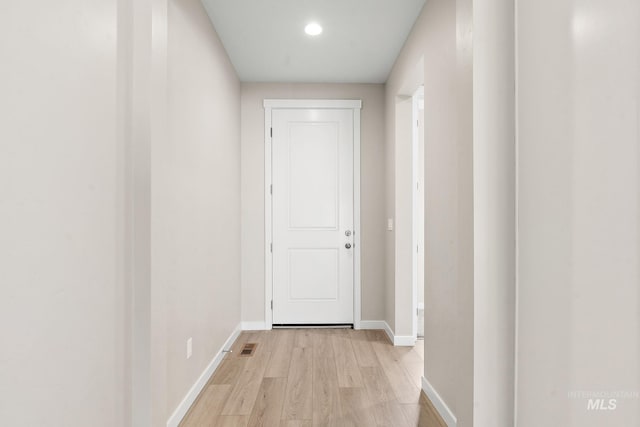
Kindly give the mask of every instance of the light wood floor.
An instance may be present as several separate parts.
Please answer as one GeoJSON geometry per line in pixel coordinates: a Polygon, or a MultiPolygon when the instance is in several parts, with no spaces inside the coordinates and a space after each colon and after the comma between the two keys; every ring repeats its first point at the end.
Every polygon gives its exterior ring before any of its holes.
{"type": "Polygon", "coordinates": [[[351,426],[446,427],[420,389],[423,366],[423,346],[421,341],[414,347],[393,347],[383,331],[359,331],[343,329],[292,329],[255,332],[243,332],[234,345],[232,353],[227,355],[180,425],[184,427],[200,426],[233,427],[259,426],[278,427],[351,426]],[[247,357],[240,356],[241,347],[248,342],[258,343],[253,356],[247,357]]]}

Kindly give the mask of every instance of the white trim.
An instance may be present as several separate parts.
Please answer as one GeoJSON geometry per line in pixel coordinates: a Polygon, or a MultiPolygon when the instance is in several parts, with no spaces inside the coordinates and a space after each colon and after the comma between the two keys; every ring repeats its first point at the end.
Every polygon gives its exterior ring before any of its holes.
{"type": "Polygon", "coordinates": [[[262,105],[266,108],[276,109],[280,108],[287,109],[301,108],[300,109],[320,108],[333,109],[362,109],[362,100],[329,100],[307,99],[265,99],[262,105]]]}
{"type": "Polygon", "coordinates": [[[455,427],[457,424],[457,420],[455,416],[435,389],[423,375],[422,380],[422,389],[448,427],[455,427]]]}
{"type": "Polygon", "coordinates": [[[354,321],[354,329],[361,329],[361,229],[361,154],[360,150],[361,142],[361,101],[357,101],[357,106],[353,107],[354,152],[353,155],[353,190],[354,204],[353,208],[354,222],[353,238],[354,240],[354,321]]]}
{"type": "Polygon", "coordinates": [[[362,320],[360,323],[360,329],[363,330],[384,330],[389,327],[388,326],[385,321],[381,320],[362,320]]]}
{"type": "Polygon", "coordinates": [[[416,338],[412,336],[396,336],[393,332],[391,328],[386,321],[382,320],[364,320],[360,322],[360,329],[365,330],[384,330],[387,336],[391,342],[394,346],[414,346],[416,342],[416,338]]]}
{"type": "Polygon", "coordinates": [[[384,322],[384,330],[386,333],[392,344],[395,346],[395,337],[393,332],[389,324],[385,321],[384,322]]]}
{"type": "Polygon", "coordinates": [[[242,325],[238,324],[230,336],[188,392],[166,423],[167,427],[177,427],[184,417],[221,362],[225,354],[223,351],[231,347],[240,334],[242,325]]]}
{"type": "Polygon", "coordinates": [[[241,324],[241,330],[244,331],[257,331],[268,330],[272,328],[270,326],[268,329],[264,321],[243,321],[241,324]]]}
{"type": "Polygon", "coordinates": [[[354,151],[353,161],[354,187],[354,227],[353,231],[354,241],[354,312],[353,323],[355,329],[361,329],[361,205],[360,177],[361,169],[360,163],[361,129],[361,116],[362,100],[326,100],[266,99],[262,102],[265,109],[265,150],[264,154],[265,162],[264,190],[265,210],[264,214],[265,236],[265,315],[264,330],[272,330],[273,320],[273,313],[271,307],[271,303],[273,296],[273,258],[271,250],[272,236],[272,200],[271,196],[272,174],[272,141],[271,134],[273,109],[353,109],[354,151]]]}
{"type": "MultiPolygon", "coordinates": [[[[424,254],[418,252],[419,239],[417,231],[418,229],[418,213],[419,209],[425,209],[418,207],[418,190],[416,186],[418,182],[418,169],[419,161],[418,157],[419,151],[419,132],[417,124],[419,111],[418,102],[419,97],[424,98],[424,86],[420,85],[415,91],[412,96],[412,116],[411,120],[412,136],[412,179],[411,198],[412,220],[412,263],[412,335],[414,344],[417,339],[418,323],[417,308],[418,310],[418,276],[419,256],[424,254]]],[[[424,191],[424,184],[420,191],[424,191]]]]}
{"type": "Polygon", "coordinates": [[[271,196],[272,174],[272,142],[271,138],[272,116],[272,108],[266,106],[266,99],[265,102],[265,137],[264,166],[265,173],[264,184],[264,190],[265,212],[264,218],[265,238],[264,244],[265,258],[265,329],[272,329],[273,315],[271,302],[273,295],[273,263],[271,250],[272,228],[272,200],[271,196]]]}
{"type": "Polygon", "coordinates": [[[394,337],[393,342],[394,346],[398,346],[411,347],[415,346],[415,344],[417,340],[417,338],[413,336],[398,336],[394,335],[394,337]]]}

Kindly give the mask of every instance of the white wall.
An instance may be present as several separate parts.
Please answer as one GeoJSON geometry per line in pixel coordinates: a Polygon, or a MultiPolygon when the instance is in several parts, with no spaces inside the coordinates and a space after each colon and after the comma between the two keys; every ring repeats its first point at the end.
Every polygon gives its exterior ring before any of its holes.
{"type": "Polygon", "coordinates": [[[385,249],[384,234],[386,225],[384,213],[384,86],[373,84],[306,84],[242,83],[242,189],[242,321],[265,322],[264,279],[264,117],[263,99],[360,99],[364,102],[361,114],[361,158],[362,296],[362,320],[383,320],[385,315],[384,301],[385,249]]]}
{"type": "Polygon", "coordinates": [[[129,422],[129,309],[125,243],[128,239],[125,215],[125,200],[127,192],[126,163],[127,79],[121,72],[127,51],[119,48],[119,1],[63,0],[59,1],[4,2],[0,3],[0,194],[0,417],[4,426],[126,426],[129,422]]]}
{"type": "Polygon", "coordinates": [[[240,83],[199,1],[99,2],[66,0],[61,2],[7,3],[0,6],[1,91],[0,162],[0,281],[0,314],[3,345],[0,360],[0,414],[5,425],[92,426],[162,425],[240,321],[239,226],[240,83]],[[188,362],[185,356],[186,338],[193,337],[193,356],[188,362]]]}
{"type": "MultiPolygon", "coordinates": [[[[425,376],[457,417],[459,426],[472,426],[473,396],[473,243],[472,130],[471,2],[463,0],[456,2],[435,0],[426,3],[393,69],[386,86],[387,160],[387,190],[386,210],[389,217],[395,216],[397,196],[396,177],[398,162],[395,158],[399,150],[403,150],[396,140],[395,118],[396,96],[404,91],[405,81],[411,79],[417,64],[424,58],[425,117],[425,376]]],[[[389,233],[387,243],[387,316],[397,318],[399,304],[390,296],[397,295],[397,285],[394,281],[395,260],[396,250],[394,233],[389,233]]],[[[409,305],[406,316],[413,316],[409,305]]]]}
{"type": "Polygon", "coordinates": [[[473,131],[474,117],[473,100],[476,88],[473,83],[473,8],[474,2],[470,0],[456,0],[456,81],[455,85],[456,99],[456,141],[457,157],[456,161],[457,225],[457,255],[456,259],[458,274],[456,294],[457,304],[456,342],[457,350],[457,372],[455,376],[457,387],[456,413],[459,427],[474,425],[473,415],[474,407],[474,285],[474,223],[473,152],[474,136],[473,131]]]}
{"type": "Polygon", "coordinates": [[[474,427],[513,427],[514,417],[515,300],[515,182],[515,81],[514,0],[475,0],[474,5],[473,83],[474,87],[473,147],[474,153],[474,247],[474,427]]]}
{"type": "Polygon", "coordinates": [[[571,391],[611,392],[616,391],[640,391],[640,214],[640,6],[636,0],[614,0],[606,2],[591,0],[517,1],[518,215],[518,270],[517,423],[519,427],[554,425],[566,427],[631,426],[640,424],[640,399],[618,399],[616,411],[587,411],[587,399],[569,397],[571,391]]]}
{"type": "Polygon", "coordinates": [[[240,83],[200,1],[196,0],[169,0],[168,17],[168,137],[165,144],[152,146],[152,183],[152,274],[154,286],[166,289],[166,366],[167,386],[166,419],[174,410],[240,322],[240,83]],[[186,360],[186,342],[190,336],[193,340],[193,356],[186,360]]]}

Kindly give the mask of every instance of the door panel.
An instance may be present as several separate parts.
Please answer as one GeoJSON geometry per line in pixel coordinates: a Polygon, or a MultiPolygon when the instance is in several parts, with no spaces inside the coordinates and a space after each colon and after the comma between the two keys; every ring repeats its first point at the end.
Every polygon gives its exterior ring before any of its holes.
{"type": "Polygon", "coordinates": [[[272,114],[273,136],[272,140],[273,200],[273,297],[274,301],[273,324],[353,323],[353,302],[354,264],[353,247],[347,249],[346,244],[353,245],[353,228],[353,110],[331,109],[273,109],[272,114]]]}
{"type": "Polygon", "coordinates": [[[339,173],[338,128],[337,123],[291,123],[289,139],[289,174],[288,181],[290,200],[289,208],[290,228],[301,229],[336,229],[338,224],[338,185],[339,173]]]}
{"type": "Polygon", "coordinates": [[[317,301],[334,301],[338,299],[339,293],[338,285],[339,283],[339,251],[333,247],[328,249],[289,249],[289,300],[296,301],[314,300],[317,301]]]}

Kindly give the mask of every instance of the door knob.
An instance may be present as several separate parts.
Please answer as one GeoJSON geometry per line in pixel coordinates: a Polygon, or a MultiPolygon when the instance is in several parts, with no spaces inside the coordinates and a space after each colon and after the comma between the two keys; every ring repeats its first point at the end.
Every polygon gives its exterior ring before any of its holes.
{"type": "Polygon", "coordinates": [[[349,249],[353,246],[349,243],[346,243],[345,246],[346,249],[349,249]]]}
{"type": "Polygon", "coordinates": [[[345,236],[349,237],[350,235],[351,237],[352,232],[350,230],[346,230],[348,231],[345,231],[345,236]]]}

